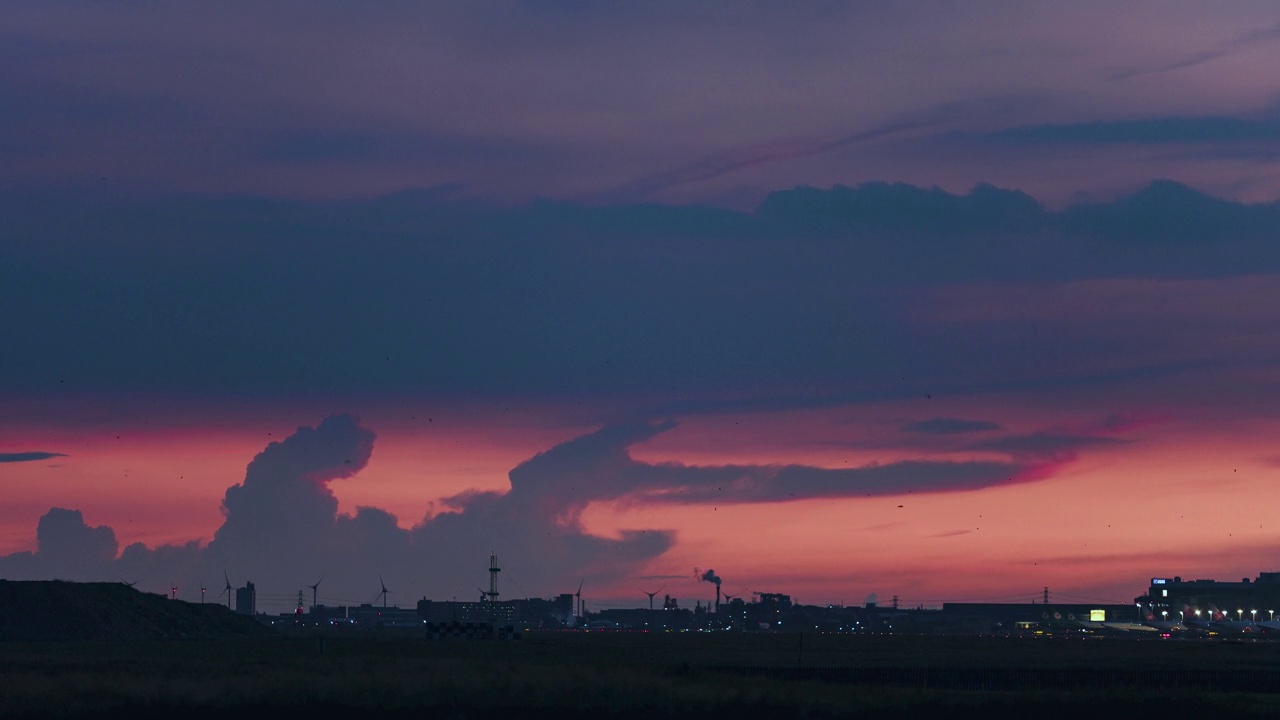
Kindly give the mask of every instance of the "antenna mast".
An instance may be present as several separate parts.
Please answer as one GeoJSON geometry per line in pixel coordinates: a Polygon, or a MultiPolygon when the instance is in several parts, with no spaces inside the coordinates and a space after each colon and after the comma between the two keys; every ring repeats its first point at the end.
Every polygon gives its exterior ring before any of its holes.
{"type": "Polygon", "coordinates": [[[488,592],[486,594],[490,603],[496,602],[499,595],[498,586],[498,574],[501,570],[498,564],[498,560],[497,555],[491,552],[489,563],[490,584],[488,592]]]}

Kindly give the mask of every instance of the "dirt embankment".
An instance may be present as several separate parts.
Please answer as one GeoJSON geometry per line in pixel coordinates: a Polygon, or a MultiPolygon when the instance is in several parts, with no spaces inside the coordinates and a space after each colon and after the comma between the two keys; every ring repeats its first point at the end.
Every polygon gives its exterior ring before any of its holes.
{"type": "Polygon", "coordinates": [[[168,599],[160,595],[141,592],[120,583],[79,583],[63,581],[0,581],[0,641],[127,640],[143,640],[167,638],[196,639],[212,639],[266,633],[267,629],[250,618],[235,614],[219,604],[196,604],[168,599]]]}

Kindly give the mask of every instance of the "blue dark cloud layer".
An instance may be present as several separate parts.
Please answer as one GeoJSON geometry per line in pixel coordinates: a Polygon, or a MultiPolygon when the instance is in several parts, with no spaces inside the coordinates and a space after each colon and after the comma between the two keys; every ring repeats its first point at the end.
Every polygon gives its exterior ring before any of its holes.
{"type": "Polygon", "coordinates": [[[65,457],[65,455],[60,453],[40,452],[18,452],[16,453],[0,453],[0,463],[7,463],[28,462],[44,460],[60,457],[65,457]]]}
{"type": "Polygon", "coordinates": [[[1003,429],[999,424],[986,421],[939,417],[910,423],[903,426],[903,430],[907,432],[934,435],[947,435],[997,431],[1003,429]]]}
{"type": "MultiPolygon", "coordinates": [[[[1023,193],[981,185],[963,196],[896,183],[773,192],[753,214],[712,208],[645,205],[594,207],[552,202],[505,208],[454,200],[448,187],[356,202],[283,202],[238,198],[177,197],[141,200],[77,191],[0,194],[6,229],[0,248],[0,306],[20,310],[0,315],[0,332],[11,351],[0,354],[0,392],[24,394],[142,390],[196,394],[309,394],[549,395],[644,392],[728,391],[812,384],[854,392],[966,386],[977,380],[951,361],[974,350],[966,345],[932,346],[901,319],[912,289],[970,281],[1033,281],[1110,277],[1201,277],[1280,272],[1280,204],[1248,205],[1218,200],[1172,182],[1158,182],[1126,198],[1051,212],[1023,193]]],[[[1055,349],[1045,341],[999,358],[1001,381],[1032,384],[1055,349]]]]}

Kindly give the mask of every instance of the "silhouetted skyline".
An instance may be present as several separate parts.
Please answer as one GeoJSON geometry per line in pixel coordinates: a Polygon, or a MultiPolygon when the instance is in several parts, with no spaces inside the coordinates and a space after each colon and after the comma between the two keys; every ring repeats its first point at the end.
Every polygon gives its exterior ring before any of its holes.
{"type": "Polygon", "coordinates": [[[1280,271],[1280,124],[1273,78],[1280,76],[1280,14],[1270,4],[923,3],[696,6],[504,3],[482,7],[211,7],[178,2],[144,12],[121,4],[19,2],[0,16],[1,95],[16,100],[0,118],[0,544],[0,577],[118,580],[196,601],[200,587],[255,581],[265,606],[326,579],[317,594],[364,602],[390,587],[393,601],[474,596],[491,552],[503,558],[504,596],[550,597],[580,587],[587,602],[647,602],[635,588],[665,585],[683,599],[715,598],[690,569],[715,567],[729,596],[781,589],[814,604],[899,595],[907,605],[1034,595],[1043,586],[1124,602],[1151,576],[1237,577],[1268,569],[1280,538],[1266,511],[1276,502],[1280,271]]]}

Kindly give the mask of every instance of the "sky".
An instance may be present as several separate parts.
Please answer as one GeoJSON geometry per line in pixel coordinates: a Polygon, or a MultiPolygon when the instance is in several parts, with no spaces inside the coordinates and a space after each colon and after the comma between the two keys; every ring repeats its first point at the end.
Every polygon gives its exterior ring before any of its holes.
{"type": "Polygon", "coordinates": [[[729,595],[783,591],[801,602],[860,604],[872,593],[913,607],[968,600],[1002,601],[1129,602],[1156,576],[1238,579],[1278,568],[1280,466],[1280,12],[1272,2],[805,2],[164,3],[13,2],[0,9],[0,166],[0,578],[126,581],[193,602],[253,580],[262,610],[288,612],[313,583],[323,604],[372,602],[385,582],[391,603],[480,596],[491,551],[502,561],[502,597],[547,597],[581,588],[588,609],[642,605],[657,588],[690,606],[716,594],[693,570],[715,569],[729,595]]]}

